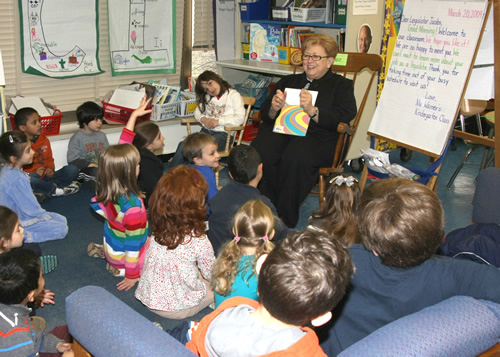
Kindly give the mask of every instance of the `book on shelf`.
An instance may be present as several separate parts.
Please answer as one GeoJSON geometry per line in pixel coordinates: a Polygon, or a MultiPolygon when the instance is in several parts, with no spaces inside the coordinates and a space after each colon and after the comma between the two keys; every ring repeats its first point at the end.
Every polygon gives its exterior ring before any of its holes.
{"type": "Polygon", "coordinates": [[[278,51],[277,47],[280,45],[281,25],[277,24],[262,24],[250,23],[250,52],[249,57],[251,61],[259,61],[278,62],[278,51]]]}

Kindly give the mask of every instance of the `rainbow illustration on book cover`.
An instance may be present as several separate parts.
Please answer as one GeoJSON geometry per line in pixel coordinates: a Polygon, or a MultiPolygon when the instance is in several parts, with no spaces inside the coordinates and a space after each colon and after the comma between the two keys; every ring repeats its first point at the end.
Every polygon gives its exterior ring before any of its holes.
{"type": "Polygon", "coordinates": [[[310,119],[309,115],[298,105],[288,105],[283,107],[280,114],[276,120],[274,125],[273,132],[291,135],[300,136],[305,136],[309,125],[310,119]]]}

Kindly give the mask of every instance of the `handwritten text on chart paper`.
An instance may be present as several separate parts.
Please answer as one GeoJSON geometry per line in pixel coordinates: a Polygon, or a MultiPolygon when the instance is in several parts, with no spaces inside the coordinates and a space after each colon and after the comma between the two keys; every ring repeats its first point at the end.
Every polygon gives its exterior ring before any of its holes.
{"type": "MultiPolygon", "coordinates": [[[[463,58],[460,51],[465,48],[469,49],[471,42],[467,35],[467,30],[463,28],[450,28],[442,23],[447,23],[444,18],[423,15],[415,17],[411,16],[407,17],[403,15],[401,21],[401,26],[406,28],[403,34],[399,34],[386,80],[394,84],[409,87],[414,87],[416,91],[426,93],[422,96],[414,99],[415,110],[414,114],[420,119],[438,121],[448,125],[451,119],[442,114],[443,109],[434,96],[430,94],[435,90],[442,91],[450,84],[450,79],[464,71],[469,71],[464,66],[463,58]]],[[[448,8],[447,17],[468,19],[481,18],[485,12],[481,10],[475,10],[448,8]]]]}

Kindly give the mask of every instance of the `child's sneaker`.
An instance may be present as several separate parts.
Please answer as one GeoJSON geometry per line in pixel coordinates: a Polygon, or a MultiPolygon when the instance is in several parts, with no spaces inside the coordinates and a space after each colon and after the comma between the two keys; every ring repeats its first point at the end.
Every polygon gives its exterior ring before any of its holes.
{"type": "Polygon", "coordinates": [[[107,271],[111,273],[113,276],[118,277],[124,277],[125,275],[125,269],[118,269],[114,267],[108,263],[107,262],[106,267],[107,271]]]}
{"type": "Polygon", "coordinates": [[[77,181],[73,181],[71,184],[63,188],[64,194],[65,196],[77,193],[78,192],[79,192],[81,186],[79,182],[77,181]]]}
{"type": "Polygon", "coordinates": [[[101,258],[105,258],[104,253],[103,245],[98,244],[94,243],[89,243],[87,251],[89,256],[92,257],[101,258]]]}
{"type": "Polygon", "coordinates": [[[40,261],[42,269],[43,274],[46,274],[50,272],[55,269],[58,265],[58,260],[57,256],[53,255],[45,255],[40,257],[40,261]]]}
{"type": "Polygon", "coordinates": [[[77,180],[80,182],[96,181],[96,178],[87,174],[83,172],[80,172],[77,177],[77,180]]]}
{"type": "Polygon", "coordinates": [[[42,332],[42,333],[45,331],[46,327],[46,322],[44,318],[38,316],[35,316],[31,317],[32,328],[42,332]]]}

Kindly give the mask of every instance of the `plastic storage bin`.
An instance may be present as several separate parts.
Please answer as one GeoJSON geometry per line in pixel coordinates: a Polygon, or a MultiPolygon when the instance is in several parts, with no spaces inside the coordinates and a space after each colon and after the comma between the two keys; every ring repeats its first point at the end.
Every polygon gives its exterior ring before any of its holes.
{"type": "Polygon", "coordinates": [[[191,98],[182,100],[178,103],[177,112],[176,116],[181,117],[185,117],[192,116],[196,108],[197,104],[196,98],[196,94],[192,92],[186,92],[182,91],[181,94],[186,97],[191,98]]]}
{"type": "Polygon", "coordinates": [[[162,121],[176,118],[179,103],[181,102],[177,101],[175,102],[164,104],[158,104],[153,106],[153,110],[151,114],[151,121],[162,121]]]}
{"type": "MultiPolygon", "coordinates": [[[[42,133],[47,136],[60,134],[60,127],[61,119],[63,115],[61,111],[55,108],[53,115],[49,116],[40,117],[41,124],[42,128],[42,133]]],[[[9,114],[11,122],[12,129],[15,130],[16,128],[13,114],[9,114]]]]}
{"type": "MultiPolygon", "coordinates": [[[[116,105],[103,101],[104,119],[108,121],[112,121],[117,123],[126,124],[132,113],[135,109],[123,107],[116,105]]],[[[138,123],[150,120],[151,113],[149,113],[142,116],[138,117],[136,123],[138,123]]],[[[151,109],[150,105],[147,109],[151,109]]]]}
{"type": "Polygon", "coordinates": [[[318,23],[325,22],[326,8],[301,8],[293,7],[290,10],[292,22],[296,22],[313,23],[318,23]]]}
{"type": "Polygon", "coordinates": [[[241,21],[255,20],[265,20],[269,19],[270,5],[270,0],[259,0],[255,2],[239,2],[241,21]]]}
{"type": "Polygon", "coordinates": [[[255,97],[256,101],[254,105],[256,107],[260,107],[263,103],[265,101],[268,87],[254,88],[252,88],[246,87],[241,84],[235,84],[234,86],[237,91],[243,96],[250,97],[255,97]]]}

